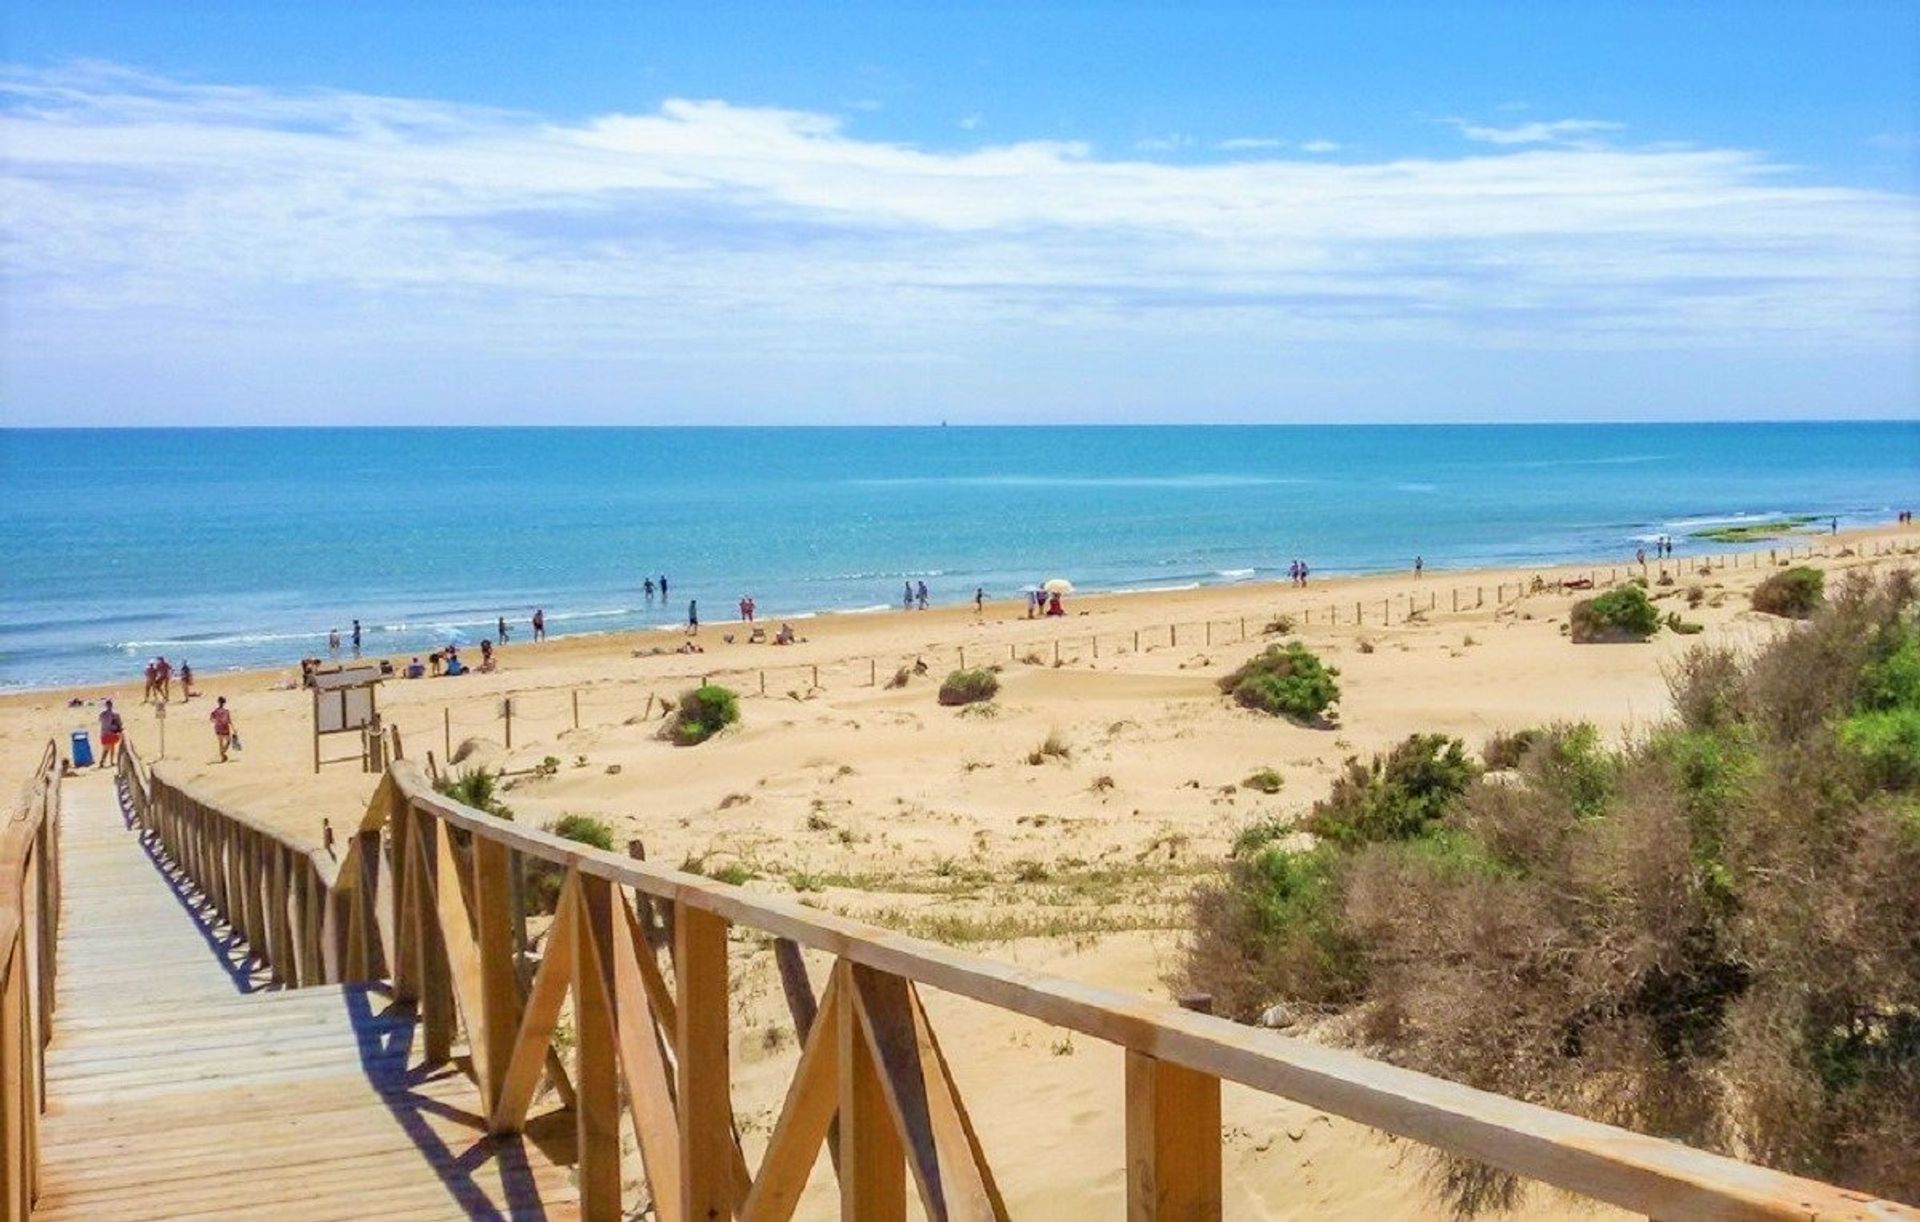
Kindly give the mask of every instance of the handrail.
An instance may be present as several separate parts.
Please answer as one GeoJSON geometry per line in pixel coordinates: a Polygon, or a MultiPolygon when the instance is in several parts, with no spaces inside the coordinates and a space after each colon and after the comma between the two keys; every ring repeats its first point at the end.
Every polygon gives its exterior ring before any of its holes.
{"type": "Polygon", "coordinates": [[[50,741],[22,792],[21,804],[0,823],[0,1204],[5,1217],[27,1218],[39,1189],[39,1119],[46,1102],[44,1052],[52,1033],[61,895],[57,831],[62,767],[57,745],[50,741]]]}
{"type": "Polygon", "coordinates": [[[299,870],[301,851],[157,774],[151,806],[189,857],[174,857],[237,925],[263,933],[251,946],[288,983],[311,983],[304,938],[321,943],[323,980],[388,980],[397,1001],[418,1005],[428,1062],[446,1063],[462,1030],[483,1109],[496,1133],[522,1132],[543,1075],[573,1111],[584,1216],[620,1216],[620,1087],[663,1218],[788,1218],[831,1125],[841,1192],[856,1216],[893,1216],[904,1199],[903,1161],[930,1216],[1005,1216],[1005,1205],[917,992],[928,986],[1118,1045],[1125,1050],[1126,1170],[1132,1217],[1217,1217],[1221,1209],[1219,1083],[1228,1080],[1599,1200],[1662,1218],[1920,1218],[1920,1211],[1167,1004],[1028,970],[705,878],[618,856],[487,815],[434,792],[416,765],[398,760],[385,774],[333,877],[315,871],[305,895],[277,880],[299,870]],[[772,935],[803,1047],[798,1068],[759,1169],[750,1174],[735,1133],[728,1081],[727,934],[735,923],[772,935]],[[519,872],[534,862],[564,877],[538,970],[521,972],[519,872]],[[572,998],[575,1061],[570,1075],[550,1046],[563,1001],[572,998]],[[805,945],[836,958],[826,986],[815,998],[797,949],[805,945]],[[302,926],[301,912],[323,916],[322,927],[302,926]],[[671,982],[655,951],[667,942],[671,982]]]}
{"type": "Polygon", "coordinates": [[[325,850],[300,845],[263,822],[224,806],[144,765],[130,739],[122,739],[117,771],[135,824],[200,889],[202,896],[246,942],[249,954],[267,968],[273,983],[296,987],[342,980],[343,925],[332,901],[337,867],[325,850]]]}

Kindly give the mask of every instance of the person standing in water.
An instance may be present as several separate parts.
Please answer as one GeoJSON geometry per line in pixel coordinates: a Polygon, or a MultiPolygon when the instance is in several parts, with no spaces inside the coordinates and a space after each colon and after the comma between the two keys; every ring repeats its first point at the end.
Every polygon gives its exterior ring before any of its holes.
{"type": "Polygon", "coordinates": [[[337,627],[330,629],[328,637],[328,645],[330,656],[337,661],[341,648],[341,638],[337,627]]]}
{"type": "Polygon", "coordinates": [[[655,586],[653,577],[649,576],[645,578],[643,586],[646,600],[649,605],[653,602],[655,593],[655,586]]]}
{"type": "Polygon", "coordinates": [[[668,596],[669,589],[667,576],[663,574],[659,578],[659,592],[663,603],[668,596]]]}
{"type": "Polygon", "coordinates": [[[537,608],[532,617],[531,624],[534,642],[543,642],[546,638],[544,612],[543,608],[537,608]]]}
{"type": "Polygon", "coordinates": [[[928,610],[929,598],[929,592],[925,580],[918,581],[916,594],[918,609],[922,611],[928,610]]]}
{"type": "Polygon", "coordinates": [[[353,656],[357,658],[362,654],[362,630],[361,623],[357,618],[352,621],[351,642],[353,656]]]}
{"type": "Polygon", "coordinates": [[[699,622],[697,608],[697,600],[690,600],[688,605],[687,620],[687,635],[692,636],[697,635],[699,627],[699,622]]]}
{"type": "Polygon", "coordinates": [[[497,618],[497,638],[503,645],[508,640],[509,634],[509,628],[503,614],[497,618]]]}

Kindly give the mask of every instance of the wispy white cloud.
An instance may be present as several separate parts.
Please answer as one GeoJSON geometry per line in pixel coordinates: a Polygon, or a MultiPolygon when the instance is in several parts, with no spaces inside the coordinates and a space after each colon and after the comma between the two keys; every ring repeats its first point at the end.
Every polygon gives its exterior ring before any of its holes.
{"type": "Polygon", "coordinates": [[[1139,151],[1152,153],[1176,151],[1191,147],[1194,142],[1192,137],[1179,133],[1141,137],[1134,142],[1134,148],[1139,151]]]}
{"type": "Polygon", "coordinates": [[[962,130],[973,131],[980,127],[984,118],[982,114],[975,112],[964,116],[958,120],[958,125],[962,130]]]}
{"type": "Polygon", "coordinates": [[[433,352],[446,359],[662,359],[725,368],[774,360],[964,362],[983,345],[1051,333],[1119,347],[1347,343],[1641,348],[1725,345],[1904,346],[1915,331],[1913,197],[1819,184],[1752,151],[1565,148],[1549,142],[1597,129],[1581,119],[1476,137],[1500,147],[1453,159],[1342,162],[1279,156],[1189,164],[1099,157],[1081,143],[1025,140],[947,152],[854,137],[835,115],[680,99],[648,112],[561,123],[531,114],[350,93],[200,85],[86,65],[0,73],[0,180],[9,316],[0,365],[135,349],[180,366],[241,346],[275,345],[280,363],[433,352]]]}
{"type": "Polygon", "coordinates": [[[1571,119],[1531,122],[1508,127],[1491,126],[1459,118],[1448,119],[1467,139],[1499,145],[1549,144],[1554,145],[1582,145],[1594,143],[1596,138],[1606,133],[1622,130],[1624,125],[1616,122],[1590,119],[1571,119]]]}
{"type": "Polygon", "coordinates": [[[1235,137],[1218,141],[1215,147],[1219,150],[1231,152],[1245,151],[1276,150],[1285,147],[1284,142],[1276,138],[1264,137],[1235,137]]]}
{"type": "Polygon", "coordinates": [[[1335,141],[1324,139],[1313,139],[1302,143],[1300,147],[1301,151],[1311,154],[1325,154],[1339,151],[1343,146],[1335,141]]]}

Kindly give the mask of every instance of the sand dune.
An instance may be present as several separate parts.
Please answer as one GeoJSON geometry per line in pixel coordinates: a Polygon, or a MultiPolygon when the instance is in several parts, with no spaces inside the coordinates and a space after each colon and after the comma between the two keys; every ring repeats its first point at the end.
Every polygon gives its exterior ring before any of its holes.
{"type": "MultiPolygon", "coordinates": [[[[806,643],[782,650],[707,630],[703,655],[642,653],[678,641],[659,632],[511,646],[497,675],[386,684],[381,706],[416,758],[466,744],[466,765],[508,769],[506,799],[525,823],[577,812],[603,818],[665,863],[745,872],[750,887],[798,893],[808,902],[1099,983],[1155,993],[1178,951],[1182,897],[1253,818],[1295,815],[1322,794],[1347,755],[1373,752],[1415,730],[1460,734],[1475,748],[1491,731],[1577,717],[1626,735],[1667,711],[1662,668],[1696,642],[1750,644],[1784,627],[1747,609],[1746,591],[1770,570],[1736,566],[1701,574],[1691,560],[1675,584],[1652,592],[1707,631],[1638,645],[1571,646],[1563,634],[1571,593],[1500,598],[1534,571],[1377,577],[1296,589],[1268,584],[1079,601],[1065,622],[1033,622],[1008,605],[809,620],[806,643]],[[1214,681],[1268,640],[1259,629],[1279,612],[1295,616],[1298,635],[1343,673],[1337,728],[1301,728],[1231,706],[1214,681]],[[708,670],[745,693],[742,724],[700,748],[678,749],[657,737],[658,701],[708,670]],[[933,693],[964,647],[970,663],[999,666],[1003,687],[990,712],[940,707],[933,693]],[[1436,601],[1423,623],[1326,624],[1328,608],[1408,603],[1436,601]],[[1277,795],[1245,788],[1247,774],[1270,766],[1285,778],[1277,795]],[[1453,589],[1484,589],[1485,606],[1452,613],[1453,589]],[[514,748],[507,750],[500,701],[515,699],[514,748]],[[1066,755],[1028,759],[1050,735],[1066,755]],[[560,763],[550,778],[528,771],[549,756],[560,763]],[[884,686],[904,664],[905,686],[884,686]]],[[[1111,1213],[1121,1205],[1119,1054],[950,998],[928,1001],[1016,1213],[1051,1218],[1111,1213]]],[[[1416,1152],[1282,1101],[1228,1091],[1226,1143],[1231,1216],[1406,1216],[1431,1213],[1416,1152]]],[[[318,844],[323,817],[338,827],[355,822],[374,780],[348,764],[311,772],[305,693],[273,689],[282,675],[207,675],[203,688],[229,697],[247,747],[232,765],[216,766],[201,700],[171,707],[163,771],[274,821],[288,836],[318,844]]],[[[750,1145],[763,1141],[793,1056],[766,948],[741,940],[737,1101],[750,1145]]],[[[0,700],[0,745],[22,775],[46,737],[93,724],[94,708],[66,708],[69,693],[24,693],[0,700]]],[[[158,756],[160,730],[133,681],[114,690],[141,750],[158,756]]],[[[1920,549],[1920,532],[1884,530],[1823,543],[1920,549]]],[[[1860,555],[1814,562],[1836,571],[1870,564],[1860,555]]],[[[807,1216],[830,1213],[817,1183],[807,1216]]],[[[1574,1207],[1541,1197],[1529,1213],[1574,1207]]]]}

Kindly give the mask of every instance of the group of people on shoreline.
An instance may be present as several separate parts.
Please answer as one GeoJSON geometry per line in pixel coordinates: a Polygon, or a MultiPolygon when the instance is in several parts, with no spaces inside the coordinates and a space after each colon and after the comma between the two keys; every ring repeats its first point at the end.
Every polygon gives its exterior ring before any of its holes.
{"type": "Polygon", "coordinates": [[[1305,561],[1295,558],[1289,566],[1289,573],[1290,583],[1298,588],[1306,586],[1310,570],[1308,565],[1305,561]]]}
{"type": "MultiPolygon", "coordinates": [[[[157,656],[148,662],[145,668],[145,683],[142,702],[164,704],[172,702],[174,667],[164,656],[157,656]]],[[[182,659],[178,669],[181,687],[181,698],[184,703],[197,694],[193,686],[193,673],[189,664],[182,659]]]]}

